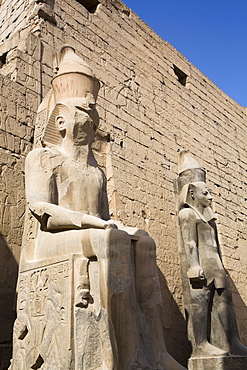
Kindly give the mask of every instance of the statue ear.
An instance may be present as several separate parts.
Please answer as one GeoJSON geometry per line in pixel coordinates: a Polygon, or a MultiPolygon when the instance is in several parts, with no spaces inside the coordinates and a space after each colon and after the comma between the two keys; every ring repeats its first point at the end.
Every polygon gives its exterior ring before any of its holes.
{"type": "Polygon", "coordinates": [[[189,194],[191,199],[194,200],[195,198],[195,188],[194,184],[190,183],[192,184],[189,184],[188,194],[189,194]]]}
{"type": "Polygon", "coordinates": [[[58,117],[57,115],[55,119],[56,125],[57,127],[60,132],[65,130],[66,128],[65,121],[65,117],[62,115],[58,115],[58,117]]]}

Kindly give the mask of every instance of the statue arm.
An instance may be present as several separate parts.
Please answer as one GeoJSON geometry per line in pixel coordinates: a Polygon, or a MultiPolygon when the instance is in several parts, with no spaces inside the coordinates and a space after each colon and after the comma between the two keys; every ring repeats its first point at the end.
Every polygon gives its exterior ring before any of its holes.
{"type": "Polygon", "coordinates": [[[117,228],[113,221],[110,220],[108,221],[103,220],[95,216],[90,215],[79,212],[72,211],[63,207],[59,206],[46,202],[33,202],[29,203],[29,207],[31,211],[41,224],[41,229],[44,231],[56,231],[76,229],[94,228],[101,229],[113,228],[117,228]]]}
{"type": "Polygon", "coordinates": [[[29,153],[26,162],[26,197],[31,211],[41,224],[41,229],[44,231],[55,230],[59,231],[63,230],[89,228],[96,228],[103,229],[116,227],[111,220],[107,221],[101,219],[95,216],[88,215],[65,208],[58,205],[58,195],[54,170],[51,165],[50,154],[48,150],[42,149],[35,149],[29,153]]]}
{"type": "Polygon", "coordinates": [[[179,213],[179,223],[183,242],[186,254],[188,266],[188,270],[187,275],[190,280],[195,281],[205,280],[203,269],[200,265],[197,243],[197,237],[196,216],[193,210],[189,208],[184,208],[179,213]]]}
{"type": "Polygon", "coordinates": [[[216,221],[210,221],[209,223],[214,230],[215,235],[215,239],[217,247],[218,253],[222,263],[223,263],[222,260],[222,256],[219,240],[217,228],[217,226],[215,222],[216,221]]]}
{"type": "Polygon", "coordinates": [[[100,206],[101,210],[101,218],[104,220],[109,220],[110,218],[109,210],[109,206],[107,194],[106,185],[106,179],[105,175],[102,170],[103,182],[101,197],[101,202],[100,206]]]}

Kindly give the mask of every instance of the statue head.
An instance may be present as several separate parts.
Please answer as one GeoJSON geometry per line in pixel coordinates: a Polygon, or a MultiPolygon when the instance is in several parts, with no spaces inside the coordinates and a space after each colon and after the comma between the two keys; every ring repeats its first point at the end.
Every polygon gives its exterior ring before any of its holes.
{"type": "Polygon", "coordinates": [[[99,82],[95,77],[90,67],[79,57],[75,53],[73,48],[65,46],[60,53],[60,61],[57,75],[52,79],[52,87],[54,103],[54,107],[50,115],[43,137],[43,142],[61,147],[63,140],[70,140],[76,145],[84,145],[92,143],[94,135],[99,123],[99,117],[96,108],[96,101],[99,88],[99,82]]]}
{"type": "Polygon", "coordinates": [[[49,120],[49,124],[44,135],[44,141],[46,141],[46,137],[48,137],[48,142],[52,143],[55,145],[61,146],[63,140],[68,140],[73,141],[74,145],[90,145],[92,142],[99,123],[99,117],[95,106],[94,99],[90,97],[83,99],[69,99],[57,104],[52,113],[49,120]]]}
{"type": "Polygon", "coordinates": [[[177,182],[178,189],[179,193],[178,202],[178,209],[181,210],[182,208],[191,207],[199,212],[202,216],[204,220],[208,221],[212,220],[216,218],[211,207],[212,203],[212,197],[210,193],[206,184],[206,172],[202,168],[198,162],[185,151],[181,151],[179,155],[179,176],[177,182]]]}
{"type": "Polygon", "coordinates": [[[180,195],[184,197],[184,199],[181,199],[183,205],[190,205],[196,208],[202,208],[211,207],[212,201],[212,197],[205,182],[195,182],[184,186],[184,188],[180,195]]]}

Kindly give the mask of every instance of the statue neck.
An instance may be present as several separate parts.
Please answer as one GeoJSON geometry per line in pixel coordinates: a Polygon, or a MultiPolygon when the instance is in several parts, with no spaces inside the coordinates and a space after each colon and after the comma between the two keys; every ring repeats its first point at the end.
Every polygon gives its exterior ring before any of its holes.
{"type": "Polygon", "coordinates": [[[63,143],[62,148],[71,159],[83,165],[95,165],[96,161],[94,157],[92,152],[91,145],[89,144],[77,146],[73,142],[68,140],[64,140],[63,143]]]}
{"type": "Polygon", "coordinates": [[[194,208],[194,209],[198,209],[196,210],[203,215],[204,213],[205,207],[204,207],[200,204],[199,204],[196,202],[193,203],[195,204],[192,204],[194,208]]]}

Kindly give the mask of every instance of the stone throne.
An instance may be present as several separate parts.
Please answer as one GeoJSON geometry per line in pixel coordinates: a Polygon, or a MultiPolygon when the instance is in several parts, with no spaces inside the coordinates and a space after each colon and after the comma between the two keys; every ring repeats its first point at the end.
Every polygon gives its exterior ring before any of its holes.
{"type": "Polygon", "coordinates": [[[158,369],[179,370],[184,369],[166,351],[163,334],[161,297],[156,265],[155,242],[142,230],[125,227],[120,223],[109,219],[105,174],[98,166],[93,154],[91,146],[99,121],[95,106],[99,84],[90,67],[69,47],[64,47],[61,52],[58,72],[52,81],[52,89],[41,105],[38,111],[38,130],[41,122],[45,122],[45,129],[42,136],[43,147],[32,150],[27,157],[26,166],[26,194],[28,205],[19,274],[17,316],[14,328],[14,351],[10,370],[39,369],[51,370],[110,369],[158,369]]]}

